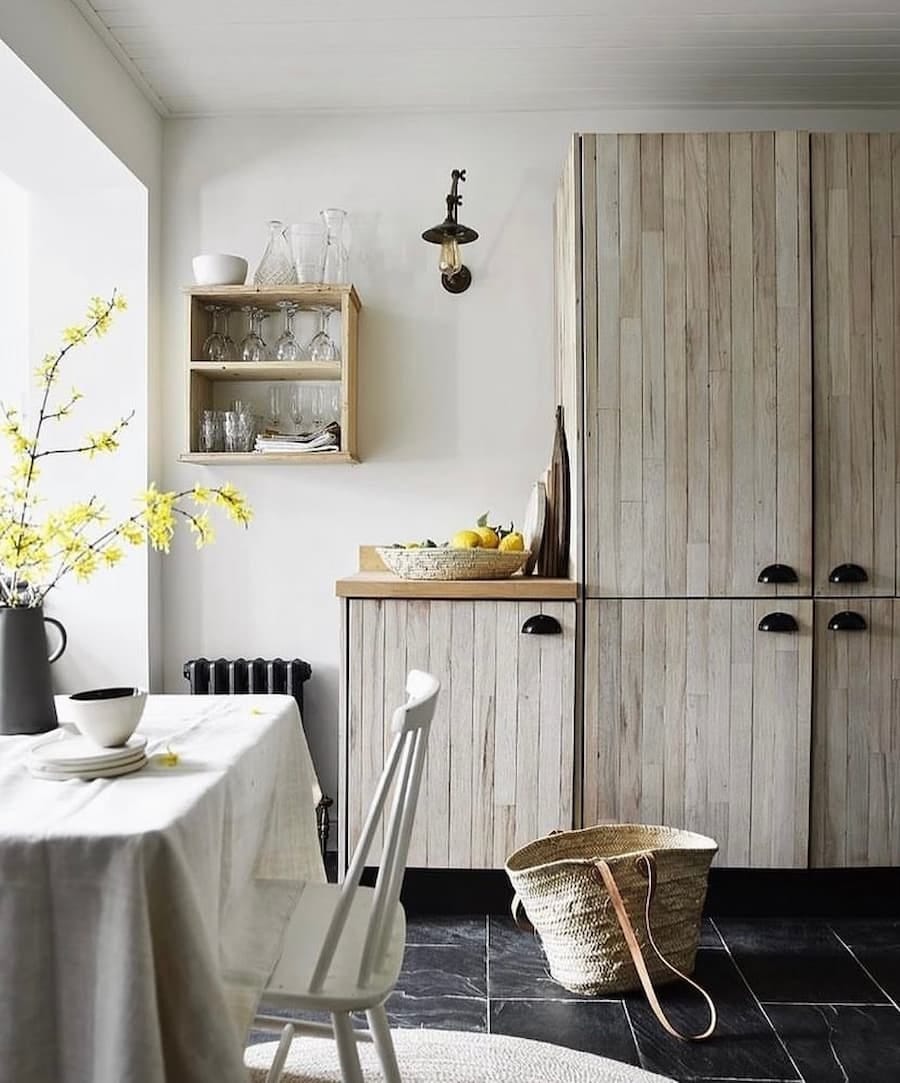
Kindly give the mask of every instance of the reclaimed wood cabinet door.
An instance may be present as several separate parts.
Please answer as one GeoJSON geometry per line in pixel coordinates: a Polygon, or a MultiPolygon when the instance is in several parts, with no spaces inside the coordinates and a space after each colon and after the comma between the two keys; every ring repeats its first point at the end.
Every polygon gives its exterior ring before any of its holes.
{"type": "Polygon", "coordinates": [[[587,600],[585,610],[583,823],[636,821],[682,827],[709,835],[719,842],[719,866],[804,867],[808,862],[810,727],[812,680],[812,601],[803,600],[694,600],[625,600],[587,600]],[[798,630],[792,634],[759,631],[759,621],[775,608],[795,618],[798,630]]]}
{"type": "Polygon", "coordinates": [[[900,329],[896,314],[900,284],[900,135],[887,133],[815,133],[811,138],[814,342],[816,533],[816,594],[894,595],[897,587],[898,533],[897,403],[900,329]],[[848,562],[861,566],[868,577],[864,583],[830,583],[832,569],[848,562]]]}
{"type": "Polygon", "coordinates": [[[552,830],[570,828],[573,823],[575,698],[575,602],[536,602],[350,599],[345,610],[346,655],[344,729],[340,744],[341,822],[346,825],[338,843],[344,860],[355,846],[391,741],[389,729],[393,708],[404,701],[405,676],[410,668],[428,669],[442,684],[430,737],[425,772],[408,862],[410,867],[502,868],[513,849],[552,830]],[[561,634],[522,634],[523,622],[540,612],[558,620],[561,634]]]}
{"type": "Polygon", "coordinates": [[[815,602],[815,709],[813,733],[811,857],[813,866],[884,866],[900,864],[900,600],[883,598],[815,602]],[[866,622],[865,630],[850,630],[846,612],[858,614],[866,622]],[[831,631],[830,621],[844,626],[831,631]]]}
{"type": "Polygon", "coordinates": [[[584,135],[582,145],[585,442],[584,477],[585,583],[587,597],[752,596],[775,592],[757,582],[759,571],[771,563],[793,566],[800,581],[777,588],[780,594],[811,594],[812,516],[809,205],[809,136],[804,132],[584,135]]]}

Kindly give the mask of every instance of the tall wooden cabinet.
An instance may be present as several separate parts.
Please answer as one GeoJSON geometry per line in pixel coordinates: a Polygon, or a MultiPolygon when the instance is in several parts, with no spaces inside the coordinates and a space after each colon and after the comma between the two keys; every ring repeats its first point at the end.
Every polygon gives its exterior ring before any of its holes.
{"type": "Polygon", "coordinates": [[[890,134],[757,132],[579,136],[566,166],[556,206],[556,260],[576,261],[558,268],[556,303],[558,397],[567,405],[567,431],[580,471],[581,518],[575,562],[583,582],[583,820],[654,819],[707,832],[720,840],[719,864],[741,866],[892,864],[900,860],[897,679],[900,633],[896,618],[900,516],[897,424],[900,383],[900,137],[890,134]],[[794,619],[794,631],[762,631],[772,611],[794,619]],[[866,628],[829,627],[846,607],[864,620],[866,628]]]}
{"type": "Polygon", "coordinates": [[[583,136],[581,148],[585,316],[584,408],[585,412],[585,590],[589,597],[727,597],[771,593],[756,582],[761,568],[778,561],[794,567],[799,580],[788,592],[809,594],[811,579],[811,436],[808,137],[797,132],[583,136]]]}

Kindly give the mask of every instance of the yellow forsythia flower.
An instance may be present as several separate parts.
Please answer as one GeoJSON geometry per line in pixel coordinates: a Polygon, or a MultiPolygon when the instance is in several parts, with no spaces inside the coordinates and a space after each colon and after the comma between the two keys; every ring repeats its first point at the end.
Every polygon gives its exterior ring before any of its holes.
{"type": "Polygon", "coordinates": [[[72,345],[76,345],[84,342],[86,338],[86,329],[80,326],[74,325],[64,329],[62,337],[65,342],[72,345]]]}
{"type": "Polygon", "coordinates": [[[102,552],[102,556],[104,561],[107,566],[112,567],[119,563],[124,558],[124,552],[120,547],[113,545],[108,545],[102,552]]]}

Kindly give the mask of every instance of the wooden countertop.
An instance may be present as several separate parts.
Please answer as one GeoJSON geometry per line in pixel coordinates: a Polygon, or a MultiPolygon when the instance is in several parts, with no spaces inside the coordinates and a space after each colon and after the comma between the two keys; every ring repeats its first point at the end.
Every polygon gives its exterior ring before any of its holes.
{"type": "Polygon", "coordinates": [[[387,571],[362,571],[335,581],[337,597],[361,598],[481,599],[486,600],[575,600],[577,596],[577,584],[574,580],[556,579],[517,575],[506,579],[482,580],[410,580],[401,578],[387,571]]]}

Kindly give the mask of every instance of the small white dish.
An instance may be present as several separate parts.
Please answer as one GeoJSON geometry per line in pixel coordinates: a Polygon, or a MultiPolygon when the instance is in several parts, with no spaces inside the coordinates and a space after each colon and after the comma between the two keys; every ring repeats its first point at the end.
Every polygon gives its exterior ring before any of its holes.
{"type": "Polygon", "coordinates": [[[245,283],[248,269],[247,259],[234,255],[217,253],[199,255],[193,258],[192,263],[194,277],[196,285],[241,285],[245,283]]]}
{"type": "Polygon", "coordinates": [[[87,781],[95,779],[106,779],[118,777],[133,773],[143,768],[149,760],[142,752],[139,758],[128,763],[105,767],[87,768],[67,771],[33,763],[29,764],[29,769],[33,777],[46,780],[65,781],[73,779],[87,781]]]}
{"type": "Polygon", "coordinates": [[[135,731],[142,715],[146,701],[146,693],[135,688],[116,687],[91,690],[73,694],[66,699],[64,710],[65,720],[73,723],[80,732],[98,745],[106,748],[124,745],[135,731]]]}
{"type": "Polygon", "coordinates": [[[143,757],[147,741],[145,735],[133,734],[123,746],[107,748],[99,746],[91,739],[80,734],[58,730],[50,737],[44,737],[31,746],[31,760],[34,765],[59,770],[80,770],[85,768],[117,766],[143,757]]]}

